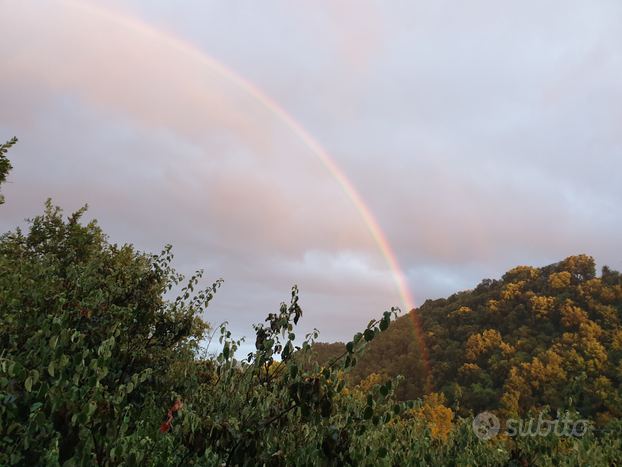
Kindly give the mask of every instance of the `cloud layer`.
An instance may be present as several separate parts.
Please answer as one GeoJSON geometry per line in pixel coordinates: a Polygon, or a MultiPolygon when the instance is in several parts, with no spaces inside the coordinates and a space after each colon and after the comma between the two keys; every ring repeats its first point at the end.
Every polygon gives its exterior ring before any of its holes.
{"type": "Polygon", "coordinates": [[[594,255],[599,264],[621,269],[622,186],[618,180],[622,167],[620,129],[622,114],[620,6],[606,1],[586,5],[557,2],[505,5],[486,0],[457,6],[454,2],[318,2],[304,5],[273,1],[252,4],[182,1],[173,6],[157,2],[86,1],[78,8],[65,1],[4,0],[0,5],[0,139],[21,138],[11,155],[13,166],[0,225],[6,231],[39,213],[47,196],[70,212],[85,203],[114,241],[134,243],[143,250],[158,251],[167,243],[175,245],[177,267],[185,272],[204,267],[209,282],[221,276],[226,280],[207,318],[213,322],[228,320],[236,331],[250,336],[250,325],[276,309],[294,283],[301,287],[305,330],[319,327],[325,340],[344,340],[384,310],[401,303],[388,267],[348,195],[307,146],[270,110],[181,42],[219,61],[253,83],[306,128],[325,147],[360,192],[389,239],[418,303],[473,287],[484,277],[496,277],[517,264],[541,266],[579,252],[594,255]]]}

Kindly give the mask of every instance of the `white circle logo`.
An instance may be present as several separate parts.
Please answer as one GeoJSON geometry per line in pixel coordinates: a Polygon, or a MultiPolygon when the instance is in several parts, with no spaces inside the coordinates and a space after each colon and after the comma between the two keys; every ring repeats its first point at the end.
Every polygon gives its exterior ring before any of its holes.
{"type": "Polygon", "coordinates": [[[494,414],[487,412],[483,412],[478,415],[474,418],[473,425],[473,430],[476,436],[480,438],[480,439],[489,440],[493,438],[497,435],[500,430],[500,423],[498,419],[494,414]]]}

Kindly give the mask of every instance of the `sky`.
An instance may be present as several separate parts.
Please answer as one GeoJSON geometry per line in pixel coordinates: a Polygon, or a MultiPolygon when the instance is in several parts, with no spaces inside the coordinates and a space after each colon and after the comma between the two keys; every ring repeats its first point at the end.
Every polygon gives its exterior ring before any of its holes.
{"type": "Polygon", "coordinates": [[[41,214],[47,197],[69,214],[88,203],[87,219],[96,219],[113,243],[133,243],[138,250],[157,253],[172,243],[175,269],[187,275],[203,268],[205,287],[221,277],[224,281],[204,317],[215,326],[226,320],[235,336],[248,338],[243,350],[253,350],[253,325],[289,301],[292,285],[298,285],[303,313],[298,337],[317,327],[320,341],[344,341],[395,305],[403,309],[474,287],[485,278],[499,278],[515,265],[544,266],[578,254],[593,255],[598,266],[622,270],[622,36],[622,4],[615,1],[469,1],[317,0],[312,2],[229,0],[0,0],[0,142],[18,136],[19,142],[8,155],[14,168],[2,190],[6,200],[0,215],[2,233],[26,226],[25,219],[41,214]]]}

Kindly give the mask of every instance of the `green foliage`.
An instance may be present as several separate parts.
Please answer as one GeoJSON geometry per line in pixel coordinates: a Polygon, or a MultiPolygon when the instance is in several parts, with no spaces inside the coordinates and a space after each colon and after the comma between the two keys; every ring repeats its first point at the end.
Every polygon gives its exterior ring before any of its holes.
{"type": "Polygon", "coordinates": [[[82,465],[96,459],[100,465],[113,465],[121,459],[141,459],[145,450],[130,447],[128,440],[142,422],[141,411],[147,401],[154,407],[167,407],[171,393],[185,391],[192,383],[187,366],[193,362],[196,343],[208,328],[198,315],[212,297],[213,287],[188,299],[200,273],[191,279],[173,303],[162,299],[165,290],[184,279],[170,268],[170,246],[158,256],[137,253],[131,246],[110,245],[94,221],[84,227],[78,222],[86,207],[77,212],[65,222],[48,200],[44,215],[32,220],[28,236],[19,231],[0,237],[0,402],[0,464],[51,465],[71,460],[70,464],[82,465]]]}
{"type": "MultiPolygon", "coordinates": [[[[351,376],[372,353],[371,344],[383,349],[384,336],[403,336],[396,308],[373,321],[348,343],[323,348],[326,363],[318,364],[317,330],[307,335],[301,347],[295,347],[295,327],[302,315],[296,286],[292,290],[291,301],[266,318],[266,323],[255,326],[255,351],[239,360],[235,357],[240,344],[223,325],[219,328],[222,350],[216,358],[202,358],[198,343],[210,328],[200,317],[221,282],[195,292],[201,272],[190,278],[175,301],[164,300],[165,293],[184,284],[184,278],[170,268],[170,246],[159,255],[140,254],[132,246],[111,245],[95,223],[79,224],[86,207],[65,220],[48,200],[44,215],[31,220],[28,235],[18,231],[0,236],[0,465],[45,466],[158,466],[181,465],[210,466],[311,466],[614,465],[622,462],[619,420],[609,420],[608,432],[588,432],[583,438],[530,437],[479,439],[472,429],[473,417],[456,417],[441,394],[426,395],[423,401],[400,401],[398,393],[405,384],[404,376],[375,375],[359,385],[350,384],[351,376]]],[[[482,365],[470,390],[474,397],[495,397],[495,378],[486,365],[500,365],[505,353],[517,355],[518,344],[507,338],[505,331],[485,327],[470,334],[479,337],[461,350],[482,365]]],[[[592,297],[596,291],[587,260],[570,261],[549,273],[555,279],[582,290],[555,289],[561,300],[574,299],[556,325],[582,329],[582,306],[574,292],[592,297]]],[[[527,280],[523,270],[494,286],[486,284],[487,301],[503,294],[519,298],[508,285],[527,280]]],[[[458,320],[469,320],[467,293],[442,302],[458,320]]],[[[615,304],[619,275],[608,270],[598,294],[615,304]]],[[[594,383],[580,375],[573,380],[570,395],[580,401],[582,393],[594,383]]],[[[616,330],[617,309],[598,308],[602,320],[616,330]]],[[[451,329],[445,331],[432,324],[432,337],[456,336],[451,329]]],[[[431,308],[423,323],[430,327],[438,307],[431,308]]],[[[614,335],[611,346],[622,350],[622,336],[614,335]]],[[[606,396],[611,387],[601,380],[598,387],[606,396]]],[[[415,382],[421,383],[421,367],[414,367],[415,382]]],[[[541,283],[549,288],[549,277],[541,283]]]]}
{"type": "MultiPolygon", "coordinates": [[[[15,136],[14,138],[4,144],[0,144],[0,185],[6,182],[6,178],[10,170],[13,168],[9,161],[5,155],[10,147],[11,147],[19,141],[15,136]]],[[[3,195],[0,194],[0,204],[4,204],[5,200],[3,195]]]]}
{"type": "Polygon", "coordinates": [[[578,255],[542,268],[519,266],[506,273],[501,280],[485,280],[473,290],[457,293],[446,299],[429,300],[408,316],[400,317],[378,340],[352,373],[352,384],[357,384],[372,374],[404,375],[408,378],[397,395],[400,400],[420,397],[432,389],[448,395],[450,405],[458,406],[461,416],[468,416],[469,412],[496,411],[502,418],[513,413],[524,416],[530,411],[575,409],[602,428],[609,420],[622,417],[622,275],[604,266],[601,277],[596,277],[594,259],[585,255],[578,255]],[[417,342],[421,338],[427,350],[429,374],[425,379],[424,363],[417,342]],[[416,337],[412,323],[415,319],[420,322],[422,335],[416,337]]]}

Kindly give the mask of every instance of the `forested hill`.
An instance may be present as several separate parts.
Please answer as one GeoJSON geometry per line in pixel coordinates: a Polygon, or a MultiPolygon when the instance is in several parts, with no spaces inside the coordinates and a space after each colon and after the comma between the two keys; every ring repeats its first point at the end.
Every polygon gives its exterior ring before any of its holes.
{"type": "MultiPolygon", "coordinates": [[[[603,423],[609,418],[622,416],[622,285],[622,275],[604,266],[601,276],[596,277],[594,258],[580,254],[542,268],[519,266],[509,271],[499,280],[485,279],[473,290],[456,293],[447,299],[429,300],[409,315],[402,316],[374,341],[372,347],[353,370],[351,384],[357,384],[363,379],[379,381],[402,373],[407,381],[398,390],[402,399],[417,398],[428,392],[443,392],[447,399],[447,405],[459,405],[461,415],[493,409],[503,415],[514,413],[524,415],[529,411],[552,410],[574,408],[585,416],[603,423]],[[413,329],[412,318],[416,312],[427,351],[428,381],[413,329]]],[[[322,361],[327,361],[330,355],[340,353],[343,344],[318,344],[314,345],[322,361]]]]}

